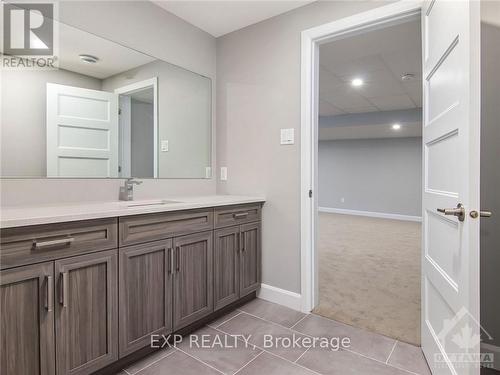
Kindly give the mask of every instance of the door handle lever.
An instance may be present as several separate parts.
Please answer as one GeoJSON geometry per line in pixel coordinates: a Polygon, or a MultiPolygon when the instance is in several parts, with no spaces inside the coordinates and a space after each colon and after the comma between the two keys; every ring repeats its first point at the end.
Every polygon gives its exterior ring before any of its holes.
{"type": "Polygon", "coordinates": [[[462,222],[465,218],[465,210],[462,204],[460,203],[459,203],[456,208],[438,208],[437,211],[444,214],[445,215],[454,216],[458,217],[458,220],[462,222]]]}

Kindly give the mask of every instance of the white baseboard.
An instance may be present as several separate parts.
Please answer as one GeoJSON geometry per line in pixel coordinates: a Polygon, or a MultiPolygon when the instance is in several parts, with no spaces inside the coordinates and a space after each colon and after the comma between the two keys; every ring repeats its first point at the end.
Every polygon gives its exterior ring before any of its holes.
{"type": "Polygon", "coordinates": [[[500,370],[500,346],[498,346],[486,343],[482,342],[484,343],[481,343],[481,352],[484,353],[492,353],[494,361],[493,368],[497,370],[500,370]]]}
{"type": "Polygon", "coordinates": [[[261,284],[261,288],[256,297],[285,306],[298,311],[301,311],[302,303],[302,299],[300,294],[268,285],[266,284],[261,284]]]}
{"type": "Polygon", "coordinates": [[[379,218],[417,222],[421,222],[422,218],[419,216],[414,216],[397,214],[363,211],[337,208],[319,207],[318,210],[320,212],[332,213],[352,215],[359,216],[363,216],[379,218]]]}

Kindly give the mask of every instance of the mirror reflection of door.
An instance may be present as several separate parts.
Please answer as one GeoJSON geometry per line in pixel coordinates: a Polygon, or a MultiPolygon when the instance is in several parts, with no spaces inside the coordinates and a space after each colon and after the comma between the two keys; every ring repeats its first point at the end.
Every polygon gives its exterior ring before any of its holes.
{"type": "Polygon", "coordinates": [[[140,178],[152,178],[157,177],[157,123],[156,100],[156,78],[144,81],[115,90],[119,95],[119,126],[120,130],[119,151],[119,173],[120,177],[128,177],[132,176],[140,178]]]}
{"type": "Polygon", "coordinates": [[[70,86],[48,83],[47,88],[47,177],[118,177],[118,124],[117,111],[118,106],[117,95],[112,93],[70,86]]]}

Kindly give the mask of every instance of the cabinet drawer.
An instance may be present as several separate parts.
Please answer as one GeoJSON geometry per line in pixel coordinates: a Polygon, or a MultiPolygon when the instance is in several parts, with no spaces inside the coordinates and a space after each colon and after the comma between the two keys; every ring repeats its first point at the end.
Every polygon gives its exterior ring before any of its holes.
{"type": "Polygon", "coordinates": [[[1,229],[1,235],[0,264],[2,269],[27,264],[37,263],[55,259],[97,251],[110,249],[118,247],[117,218],[109,219],[101,219],[32,226],[1,229]]]}
{"type": "Polygon", "coordinates": [[[204,209],[200,210],[193,210],[177,212],[139,215],[119,218],[119,229],[120,233],[119,244],[121,246],[142,243],[157,240],[167,239],[171,237],[209,230],[213,229],[213,209],[204,209]]]}
{"type": "Polygon", "coordinates": [[[225,207],[215,208],[215,227],[217,228],[235,225],[242,223],[245,223],[259,221],[261,220],[261,204],[256,204],[258,205],[252,204],[254,205],[241,205],[225,207]]]}

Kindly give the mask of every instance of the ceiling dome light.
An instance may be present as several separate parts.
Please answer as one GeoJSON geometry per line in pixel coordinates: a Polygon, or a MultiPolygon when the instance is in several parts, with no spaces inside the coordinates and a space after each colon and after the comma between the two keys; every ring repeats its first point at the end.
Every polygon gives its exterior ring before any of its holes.
{"type": "Polygon", "coordinates": [[[351,85],[354,87],[359,87],[363,85],[364,83],[364,81],[360,78],[355,78],[351,81],[351,85]]]}
{"type": "Polygon", "coordinates": [[[392,129],[395,130],[399,130],[401,129],[401,125],[397,123],[396,123],[392,125],[392,129]]]}
{"type": "Polygon", "coordinates": [[[79,57],[84,63],[94,64],[98,62],[99,60],[99,58],[91,55],[84,54],[80,54],[79,57]]]}

